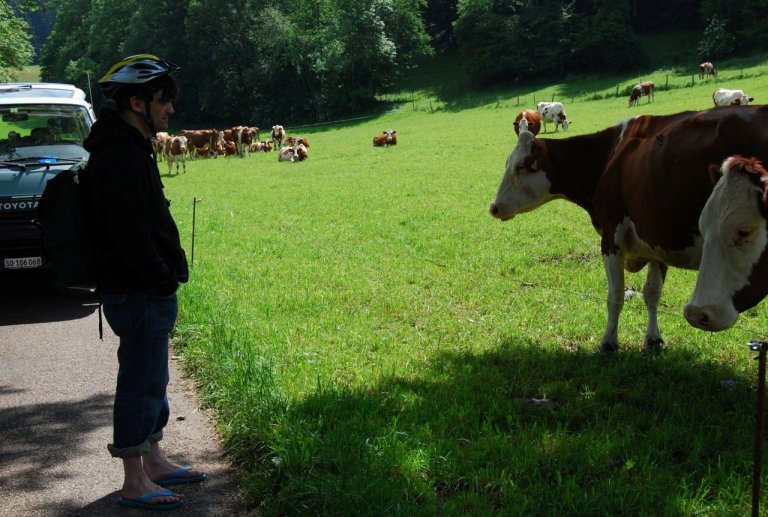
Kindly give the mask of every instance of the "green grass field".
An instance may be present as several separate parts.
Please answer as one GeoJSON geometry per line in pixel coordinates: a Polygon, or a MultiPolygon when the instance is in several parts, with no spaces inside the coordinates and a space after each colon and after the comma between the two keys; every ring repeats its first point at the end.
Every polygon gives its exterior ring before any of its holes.
{"type": "MultiPolygon", "coordinates": [[[[571,131],[538,135],[557,139],[597,131],[633,115],[709,108],[715,87],[742,87],[760,103],[768,99],[767,63],[721,67],[718,81],[691,82],[690,71],[661,71],[638,77],[583,77],[559,84],[474,95],[449,94],[425,87],[389,96],[393,108],[381,117],[334,125],[287,129],[288,135],[308,137],[310,158],[301,164],[278,163],[276,153],[188,162],[186,174],[162,177],[187,251],[191,256],[194,212],[194,258],[190,282],[182,288],[175,346],[209,406],[214,409],[227,451],[243,468],[252,500],[262,515],[747,515],[750,508],[757,369],[746,342],[764,337],[766,314],[763,305],[742,315],[735,328],[715,335],[693,329],[681,316],[696,274],[670,269],[659,318],[668,348],[660,357],[641,353],[646,317],[642,299],[632,296],[625,305],[620,328],[621,352],[607,356],[593,353],[605,327],[606,286],[597,237],[584,211],[562,200],[503,224],[487,215],[515,139],[512,123],[517,112],[551,96],[566,103],[571,131]],[[641,79],[653,79],[660,88],[653,103],[629,109],[622,90],[641,79]],[[397,129],[397,147],[372,148],[372,136],[389,127],[397,129]]],[[[628,273],[626,287],[640,290],[645,277],[628,273]]]]}

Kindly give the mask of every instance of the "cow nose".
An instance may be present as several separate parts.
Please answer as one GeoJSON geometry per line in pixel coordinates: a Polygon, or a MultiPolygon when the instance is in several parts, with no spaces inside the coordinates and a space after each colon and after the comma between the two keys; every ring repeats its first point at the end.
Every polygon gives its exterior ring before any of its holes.
{"type": "Polygon", "coordinates": [[[702,329],[706,330],[710,327],[711,316],[706,308],[694,306],[689,304],[684,307],[684,315],[688,322],[693,326],[702,329]]]}
{"type": "Polygon", "coordinates": [[[489,208],[489,212],[491,216],[496,217],[498,217],[499,212],[499,208],[497,204],[494,202],[492,202],[489,208]]]}

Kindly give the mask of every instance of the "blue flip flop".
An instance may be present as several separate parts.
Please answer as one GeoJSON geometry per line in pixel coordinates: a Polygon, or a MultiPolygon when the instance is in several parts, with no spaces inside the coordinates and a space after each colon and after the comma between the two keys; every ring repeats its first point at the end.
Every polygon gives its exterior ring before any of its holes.
{"type": "Polygon", "coordinates": [[[172,510],[178,508],[184,504],[184,503],[181,499],[171,503],[150,503],[151,500],[160,497],[165,497],[175,495],[168,489],[159,492],[149,493],[141,496],[135,499],[129,499],[120,497],[117,502],[118,505],[136,508],[161,511],[166,510],[172,510]]]}
{"type": "Polygon", "coordinates": [[[185,476],[183,475],[192,469],[188,467],[183,467],[178,470],[169,476],[158,480],[153,480],[154,483],[161,486],[165,486],[182,484],[200,482],[207,479],[207,475],[203,473],[197,476],[185,476]]]}

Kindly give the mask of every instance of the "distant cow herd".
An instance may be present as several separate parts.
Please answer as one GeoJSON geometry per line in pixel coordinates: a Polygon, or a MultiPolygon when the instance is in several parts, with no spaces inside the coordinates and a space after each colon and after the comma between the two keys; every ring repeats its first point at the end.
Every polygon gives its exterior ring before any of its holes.
{"type": "Polygon", "coordinates": [[[157,132],[152,141],[157,162],[166,161],[168,165],[168,174],[172,173],[173,164],[176,164],[176,175],[181,165],[182,172],[186,172],[186,157],[192,160],[205,157],[232,156],[236,155],[242,158],[257,152],[269,152],[278,149],[278,161],[295,162],[307,159],[309,143],[306,137],[286,137],[284,126],[274,125],[269,139],[261,139],[259,127],[243,126],[236,126],[226,130],[208,129],[183,130],[177,135],[172,135],[166,132],[157,132]]]}
{"type": "MultiPolygon", "coordinates": [[[[236,155],[243,158],[252,153],[278,151],[278,162],[299,162],[307,159],[309,143],[306,137],[286,137],[285,128],[281,125],[272,126],[269,139],[260,139],[260,131],[258,127],[238,126],[226,130],[208,129],[183,130],[177,135],[172,135],[166,132],[158,132],[152,139],[156,162],[167,161],[168,173],[172,173],[173,165],[176,164],[176,174],[179,174],[179,169],[186,173],[186,159],[194,160],[203,157],[231,156],[236,155]]],[[[389,147],[397,144],[397,130],[388,129],[373,137],[373,145],[377,147],[389,147]]]]}

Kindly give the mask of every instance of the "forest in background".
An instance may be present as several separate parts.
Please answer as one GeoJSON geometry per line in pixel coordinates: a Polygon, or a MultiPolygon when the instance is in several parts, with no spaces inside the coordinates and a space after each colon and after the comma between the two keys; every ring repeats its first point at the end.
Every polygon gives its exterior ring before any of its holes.
{"type": "MultiPolygon", "coordinates": [[[[698,46],[679,55],[695,55],[703,62],[768,50],[768,33],[762,28],[768,16],[768,1],[744,0],[738,3],[722,0],[303,0],[286,0],[278,5],[252,0],[227,5],[211,0],[0,0],[0,40],[9,44],[0,45],[0,80],[10,80],[13,69],[39,61],[43,81],[70,82],[84,87],[97,80],[112,63],[127,55],[145,52],[157,54],[183,66],[178,78],[183,92],[177,109],[186,124],[265,120],[317,122],[360,113],[375,107],[378,97],[393,90],[401,78],[438,54],[454,54],[463,65],[458,72],[472,89],[589,72],[621,72],[646,69],[652,58],[643,52],[641,42],[645,34],[672,30],[699,31],[698,46]],[[51,26],[50,12],[58,13],[51,26]]],[[[691,65],[671,62],[667,66],[691,65]]]]}

